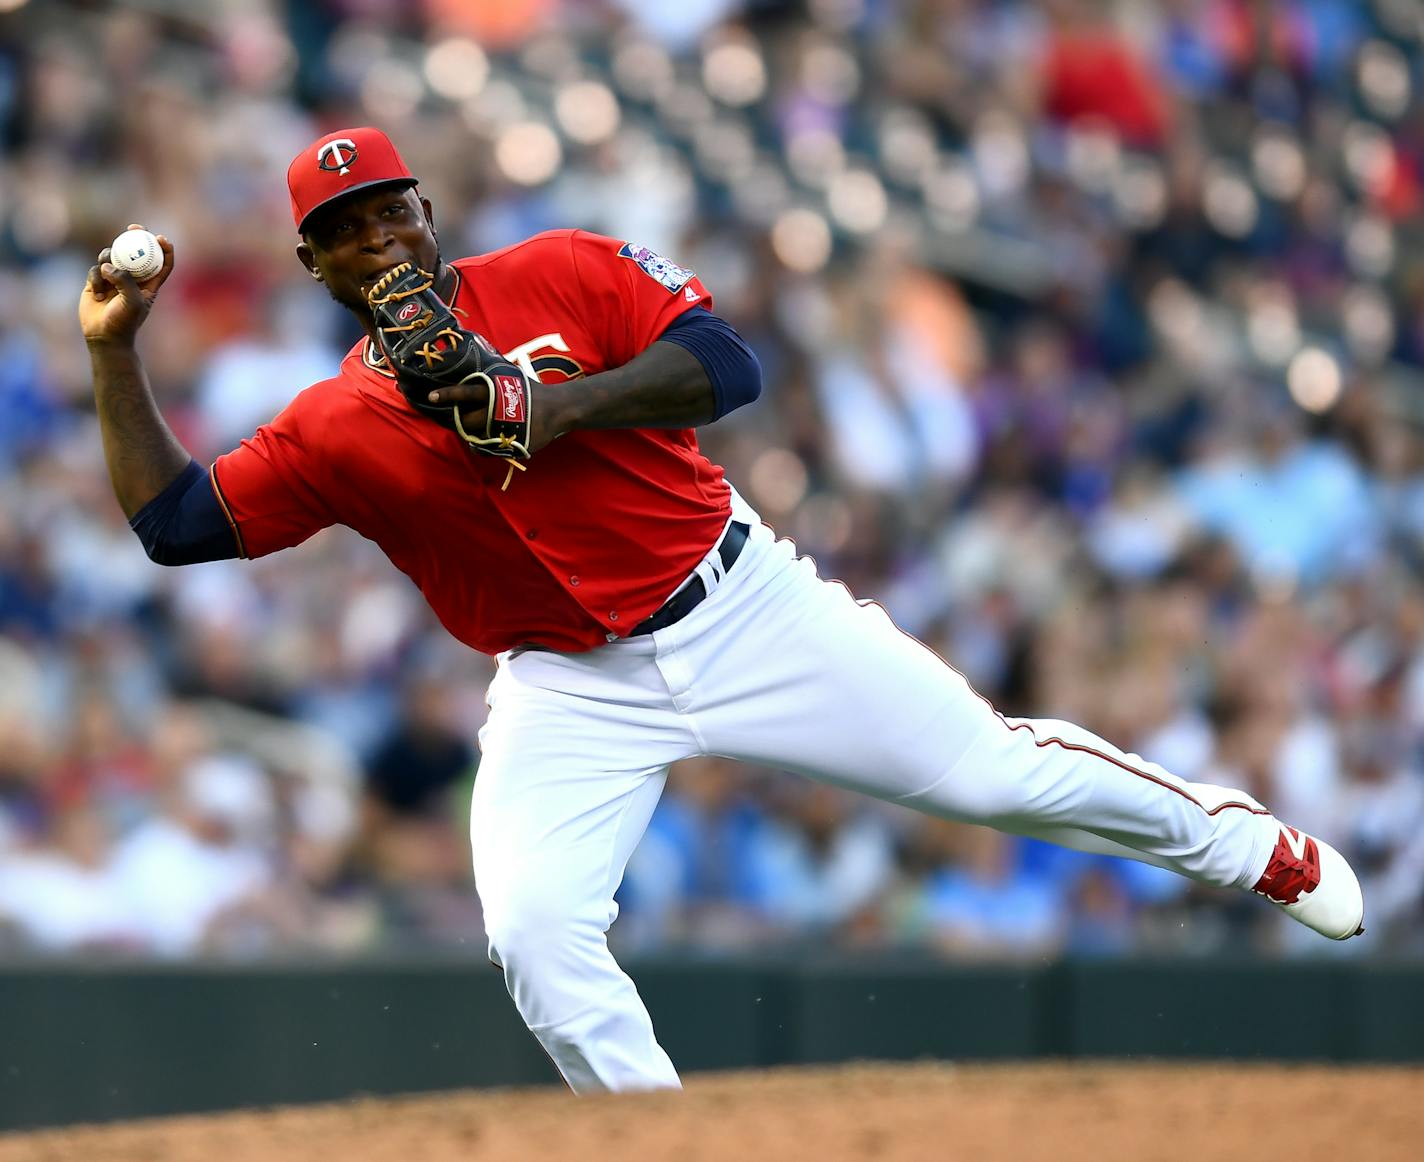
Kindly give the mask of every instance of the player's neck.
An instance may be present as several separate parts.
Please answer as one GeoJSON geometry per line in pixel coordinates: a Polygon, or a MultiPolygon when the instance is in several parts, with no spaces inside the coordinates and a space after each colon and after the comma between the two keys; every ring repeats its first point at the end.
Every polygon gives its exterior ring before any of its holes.
{"type": "Polygon", "coordinates": [[[434,275],[434,288],[436,292],[447,304],[451,304],[457,288],[457,277],[453,268],[438,259],[434,275]]]}

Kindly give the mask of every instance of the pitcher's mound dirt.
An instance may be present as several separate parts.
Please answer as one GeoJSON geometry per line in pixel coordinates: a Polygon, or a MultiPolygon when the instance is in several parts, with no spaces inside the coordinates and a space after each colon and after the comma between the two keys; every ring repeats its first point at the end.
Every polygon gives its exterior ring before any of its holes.
{"type": "Polygon", "coordinates": [[[1422,1069],[1065,1063],[1018,1066],[879,1065],[691,1076],[685,1092],[576,1098],[557,1090],[478,1092],[171,1119],[0,1137],[2,1162],[371,1162],[543,1162],[553,1160],[640,1162],[833,1162],[951,1160],[970,1162],[1356,1162],[1419,1162],[1424,1154],[1424,1073],[1422,1069]]]}

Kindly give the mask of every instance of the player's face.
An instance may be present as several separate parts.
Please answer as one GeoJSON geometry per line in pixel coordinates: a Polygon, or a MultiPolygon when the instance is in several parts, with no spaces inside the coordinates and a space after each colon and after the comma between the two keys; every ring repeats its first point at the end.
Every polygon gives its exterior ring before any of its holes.
{"type": "Polygon", "coordinates": [[[307,268],[325,284],[334,299],[364,319],[370,318],[365,293],[391,267],[406,261],[438,274],[439,252],[433,226],[430,204],[412,188],[386,187],[354,194],[313,215],[297,254],[307,268]]]}

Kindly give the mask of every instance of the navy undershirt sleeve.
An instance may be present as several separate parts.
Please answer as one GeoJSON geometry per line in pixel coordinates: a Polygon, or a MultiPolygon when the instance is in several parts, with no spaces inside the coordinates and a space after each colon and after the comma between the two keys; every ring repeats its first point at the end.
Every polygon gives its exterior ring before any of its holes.
{"type": "Polygon", "coordinates": [[[223,511],[205,470],[191,460],[182,473],[138,512],[129,522],[152,560],[161,565],[180,565],[240,557],[239,547],[231,525],[223,511]]]}
{"type": "Polygon", "coordinates": [[[702,365],[713,388],[715,399],[714,420],[758,398],[762,384],[761,368],[757,357],[731,326],[705,308],[695,308],[685,312],[672,322],[659,337],[659,341],[670,342],[683,347],[695,356],[702,365]]]}

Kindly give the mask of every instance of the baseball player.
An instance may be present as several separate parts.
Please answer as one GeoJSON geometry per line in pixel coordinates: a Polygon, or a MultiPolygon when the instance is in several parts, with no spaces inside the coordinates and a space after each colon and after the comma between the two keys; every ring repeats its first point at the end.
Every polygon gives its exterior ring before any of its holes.
{"type": "Polygon", "coordinates": [[[1282,824],[1244,792],[1188,782],[1065,721],[1004,718],[946,663],[777,537],[699,451],[694,429],[756,399],[761,375],[753,354],[712,311],[713,296],[693,272],[635,243],[568,229],[546,233],[490,254],[447,261],[441,254],[432,208],[388,137],[371,127],[326,134],[291,162],[288,181],[300,263],[366,330],[330,378],[302,390],[275,419],[206,469],[193,462],[156,409],[134,341],[175,261],[165,238],[163,270],[140,286],[100,252],[79,304],[113,490],[152,559],[167,564],[267,555],[340,523],[375,541],[414,582],[454,637],[497,658],[472,807],[471,844],[490,948],[521,1014],[575,1092],[678,1086],[637,992],[606,947],[616,889],[675,760],[707,753],[779,767],[932,814],[1151,862],[1208,884],[1255,891],[1319,933],[1339,941],[1362,932],[1363,900],[1355,874],[1330,845],[1282,824]]]}

